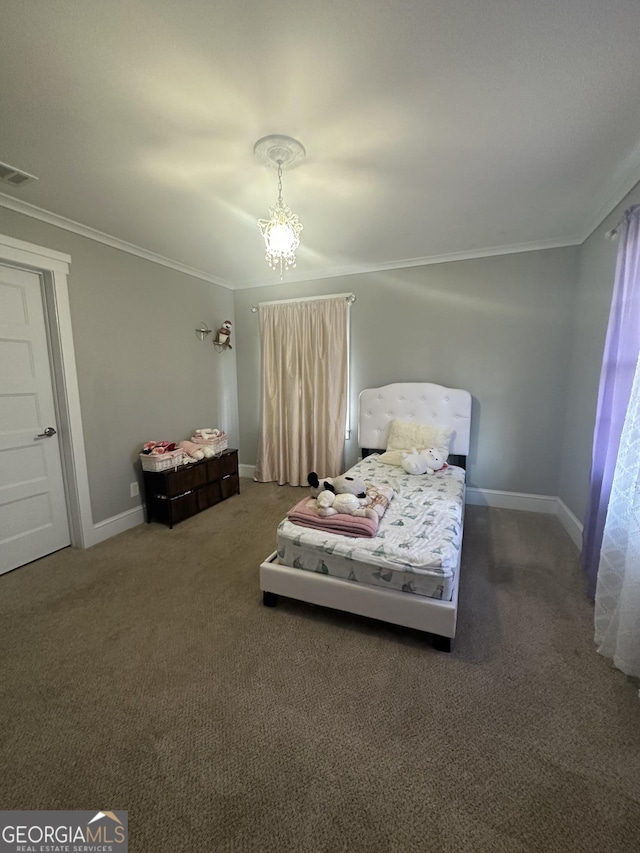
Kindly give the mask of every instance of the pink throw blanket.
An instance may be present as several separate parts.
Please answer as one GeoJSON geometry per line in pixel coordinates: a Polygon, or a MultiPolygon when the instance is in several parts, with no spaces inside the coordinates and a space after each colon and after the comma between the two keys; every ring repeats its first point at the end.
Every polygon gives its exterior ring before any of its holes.
{"type": "Polygon", "coordinates": [[[372,538],[376,536],[380,521],[395,493],[391,488],[383,486],[372,486],[367,483],[367,495],[372,501],[366,508],[374,511],[369,516],[356,516],[340,513],[327,517],[320,516],[314,499],[304,498],[288,512],[287,517],[292,523],[305,527],[334,533],[350,537],[363,537],[372,538]]]}

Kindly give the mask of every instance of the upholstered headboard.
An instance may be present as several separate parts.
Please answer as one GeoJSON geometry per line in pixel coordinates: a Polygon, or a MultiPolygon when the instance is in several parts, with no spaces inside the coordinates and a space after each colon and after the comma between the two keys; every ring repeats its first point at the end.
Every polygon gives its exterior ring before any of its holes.
{"type": "Polygon", "coordinates": [[[467,456],[469,451],[471,407],[471,394],[465,390],[448,388],[431,383],[408,382],[391,384],[377,388],[363,390],[359,396],[359,415],[358,440],[360,448],[382,450],[386,449],[390,423],[395,419],[449,428],[453,433],[450,451],[452,455],[467,456]]]}

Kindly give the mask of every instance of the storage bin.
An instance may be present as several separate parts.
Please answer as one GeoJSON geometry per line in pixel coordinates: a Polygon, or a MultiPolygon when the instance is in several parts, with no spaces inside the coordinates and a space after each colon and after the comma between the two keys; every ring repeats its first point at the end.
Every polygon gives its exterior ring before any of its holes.
{"type": "Polygon", "coordinates": [[[183,450],[176,450],[167,452],[163,454],[139,454],[143,471],[158,472],[177,468],[181,463],[183,454],[183,450]]]}
{"type": "Polygon", "coordinates": [[[228,448],[228,438],[227,434],[223,433],[216,438],[212,439],[204,439],[198,436],[193,436],[192,441],[197,444],[210,447],[215,453],[220,453],[228,448]]]}

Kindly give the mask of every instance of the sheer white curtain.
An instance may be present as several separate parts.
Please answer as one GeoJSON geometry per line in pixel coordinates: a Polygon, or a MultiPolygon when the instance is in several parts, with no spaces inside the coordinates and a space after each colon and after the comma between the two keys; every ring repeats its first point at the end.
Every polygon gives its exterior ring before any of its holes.
{"type": "Polygon", "coordinates": [[[261,482],[276,481],[280,484],[307,485],[307,474],[314,469],[320,476],[335,476],[342,474],[346,420],[348,364],[348,302],[344,295],[337,297],[258,305],[261,343],[261,423],[255,479],[261,482]]]}
{"type": "Polygon", "coordinates": [[[616,667],[628,675],[640,677],[640,358],[637,364],[628,407],[622,431],[605,524],[598,573],[595,602],[595,639],[600,653],[612,659],[616,667]]]}

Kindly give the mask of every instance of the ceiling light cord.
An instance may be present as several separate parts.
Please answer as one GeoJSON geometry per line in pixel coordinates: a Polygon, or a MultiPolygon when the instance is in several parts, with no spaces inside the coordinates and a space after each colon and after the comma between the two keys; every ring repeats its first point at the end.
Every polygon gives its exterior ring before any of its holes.
{"type": "Polygon", "coordinates": [[[282,161],[278,159],[278,202],[281,207],[283,205],[282,190],[282,161]]]}

